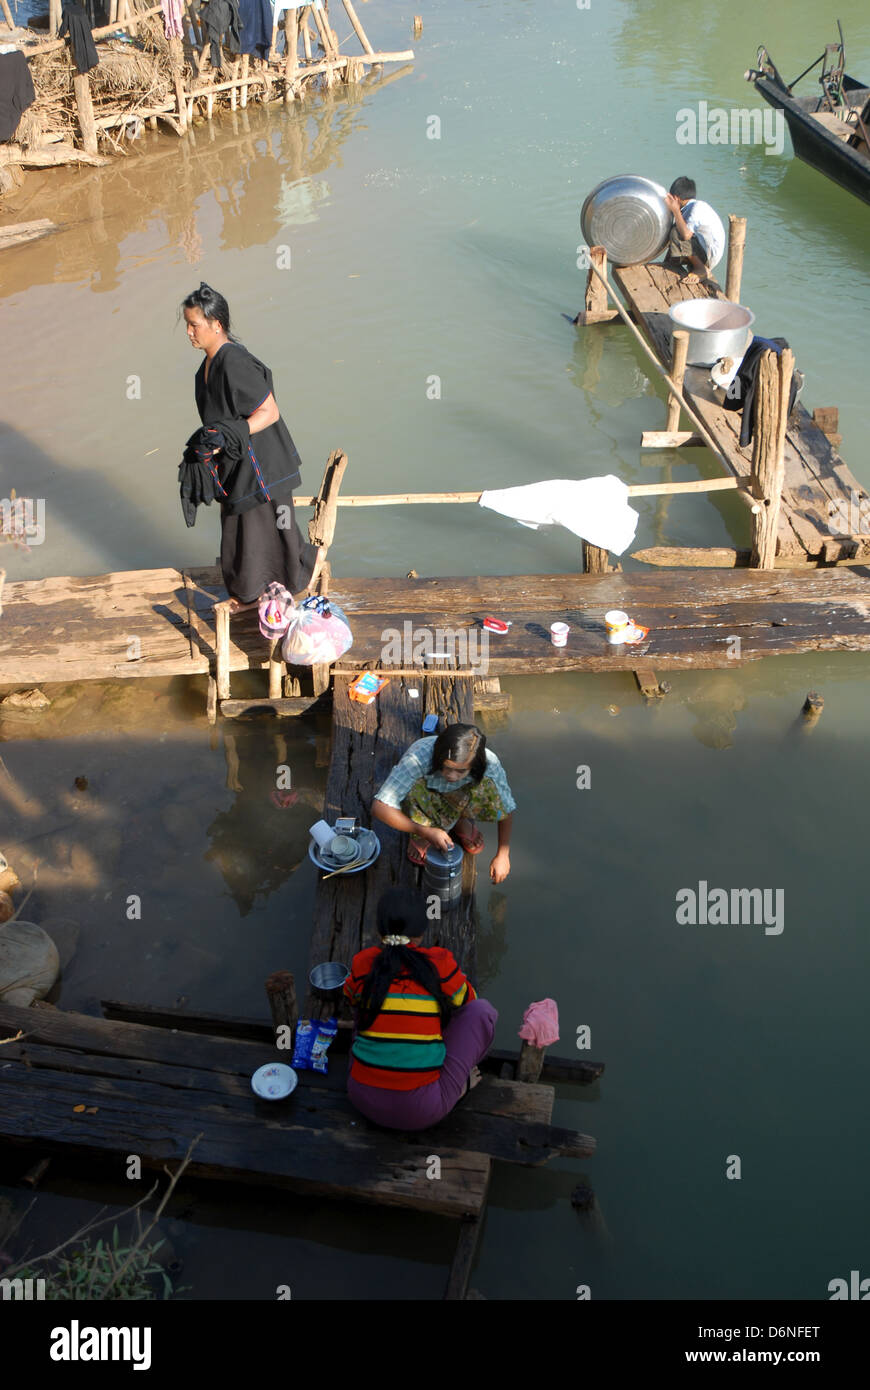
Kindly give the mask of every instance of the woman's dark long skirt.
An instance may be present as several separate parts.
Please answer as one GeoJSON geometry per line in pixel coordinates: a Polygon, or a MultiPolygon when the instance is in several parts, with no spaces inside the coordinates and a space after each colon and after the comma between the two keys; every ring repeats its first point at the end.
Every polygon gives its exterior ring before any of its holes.
{"type": "Polygon", "coordinates": [[[221,565],[225,585],[229,595],[245,603],[256,602],[270,582],[277,581],[295,595],[307,588],[316,561],[317,547],[305,541],[296,522],[292,495],[279,500],[264,502],[242,513],[234,515],[222,514],[221,565]]]}

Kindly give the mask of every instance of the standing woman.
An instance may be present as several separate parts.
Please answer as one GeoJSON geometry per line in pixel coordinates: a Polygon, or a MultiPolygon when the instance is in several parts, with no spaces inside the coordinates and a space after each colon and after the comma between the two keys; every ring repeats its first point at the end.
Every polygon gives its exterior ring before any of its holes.
{"type": "Polygon", "coordinates": [[[252,440],[251,489],[241,501],[221,505],[221,567],[227,591],[240,605],[256,604],[267,585],[276,580],[294,595],[304,590],[313,591],[326,551],[304,541],[295,519],[292,491],[301,484],[300,458],[274,398],[271,371],[231,335],[229,309],[225,298],[203,282],[182,304],[189,342],[205,354],[195,378],[195,401],[203,425],[214,425],[226,419],[245,419],[252,440]]]}
{"type": "Polygon", "coordinates": [[[440,1121],[481,1078],[478,1065],[492,1045],[498,1013],[488,1001],[480,999],[448,949],[421,946],[428,925],[424,900],[395,888],[387,891],[378,901],[377,920],[380,943],[355,955],[343,991],[356,1013],[347,1095],[355,1107],[374,1123],[390,1128],[420,1130],[440,1121]]]}

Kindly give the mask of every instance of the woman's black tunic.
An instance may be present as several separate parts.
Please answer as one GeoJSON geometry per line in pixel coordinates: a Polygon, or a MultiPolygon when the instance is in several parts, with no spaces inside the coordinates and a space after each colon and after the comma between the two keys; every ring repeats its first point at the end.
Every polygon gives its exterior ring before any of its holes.
{"type": "MultiPolygon", "coordinates": [[[[268,500],[257,483],[253,468],[251,495],[231,514],[222,506],[221,568],[228,593],[244,602],[254,602],[273,579],[295,594],[307,587],[316,558],[317,548],[304,541],[294,517],[292,490],[301,483],[299,456],[283,418],[252,436],[251,443],[269,494],[268,500]]],[[[271,371],[241,345],[233,342],[224,344],[212,358],[206,382],[204,360],[197,372],[195,382],[196,405],[203,425],[213,424],[225,418],[249,418],[273,391],[271,371]]]]}

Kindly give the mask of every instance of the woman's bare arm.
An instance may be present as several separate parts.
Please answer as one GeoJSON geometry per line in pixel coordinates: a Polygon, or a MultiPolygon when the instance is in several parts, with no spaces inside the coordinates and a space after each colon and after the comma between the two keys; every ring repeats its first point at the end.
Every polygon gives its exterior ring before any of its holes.
{"type": "Polygon", "coordinates": [[[274,396],[270,393],[264,402],[247,419],[250,434],[253,435],[274,424],[279,420],[280,414],[274,396]]]}

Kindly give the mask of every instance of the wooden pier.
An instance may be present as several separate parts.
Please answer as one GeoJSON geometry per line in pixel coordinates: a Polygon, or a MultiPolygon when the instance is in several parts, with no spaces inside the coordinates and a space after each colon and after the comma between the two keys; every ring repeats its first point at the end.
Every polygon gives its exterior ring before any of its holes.
{"type": "Polygon", "coordinates": [[[679,270],[661,262],[614,269],[613,278],[624,299],[623,306],[608,279],[604,248],[590,248],[585,307],[576,318],[579,327],[622,318],[671,388],[665,430],[643,432],[641,448],[676,449],[707,446],[729,479],[698,480],[696,492],[715,491],[729,480],[752,511],[752,548],[658,547],[634,553],[636,559],[663,566],[722,566],[797,567],[870,562],[870,527],[851,529],[849,519],[870,508],[869,495],[838,454],[837,409],[819,408],[811,417],[799,401],[788,414],[792,354],[763,353],[753,441],[740,448],[742,412],[725,410],[710,378],[709,368],[686,366],[687,333],[673,330],[668,311],[673,304],[700,297],[739,302],[746,228],[745,218],[730,217],[727,293],[713,280],[690,280],[679,270]],[[686,413],[691,428],[680,428],[681,411],[686,413]]]}
{"type": "MultiPolygon", "coordinates": [[[[733,667],[741,661],[821,651],[870,649],[870,566],[794,570],[708,569],[627,573],[508,576],[332,579],[331,595],[349,616],[355,643],[339,664],[339,672],[383,664],[384,632],[398,632],[414,643],[414,633],[451,632],[458,650],[479,638],[482,618],[492,611],[513,622],[507,636],[490,636],[483,667],[474,671],[473,698],[480,708],[486,704],[481,678],[574,671],[635,671],[641,659],[664,671],[733,667]],[[641,646],[612,647],[605,641],[604,612],[621,608],[651,631],[641,646]],[[549,643],[549,625],[558,620],[572,627],[567,646],[558,650],[549,643]],[[740,636],[739,654],[730,638],[740,636]]],[[[216,676],[215,605],[226,598],[218,571],[162,569],[89,577],[6,582],[0,624],[0,684],[9,689],[47,683],[177,676],[216,676]]],[[[228,651],[228,672],[269,669],[269,647],[259,633],[255,612],[234,617],[228,651]]],[[[324,693],[229,700],[222,707],[228,716],[268,706],[280,714],[301,713],[328,696],[324,693]]],[[[421,656],[415,674],[423,677],[427,668],[421,656]]]]}

